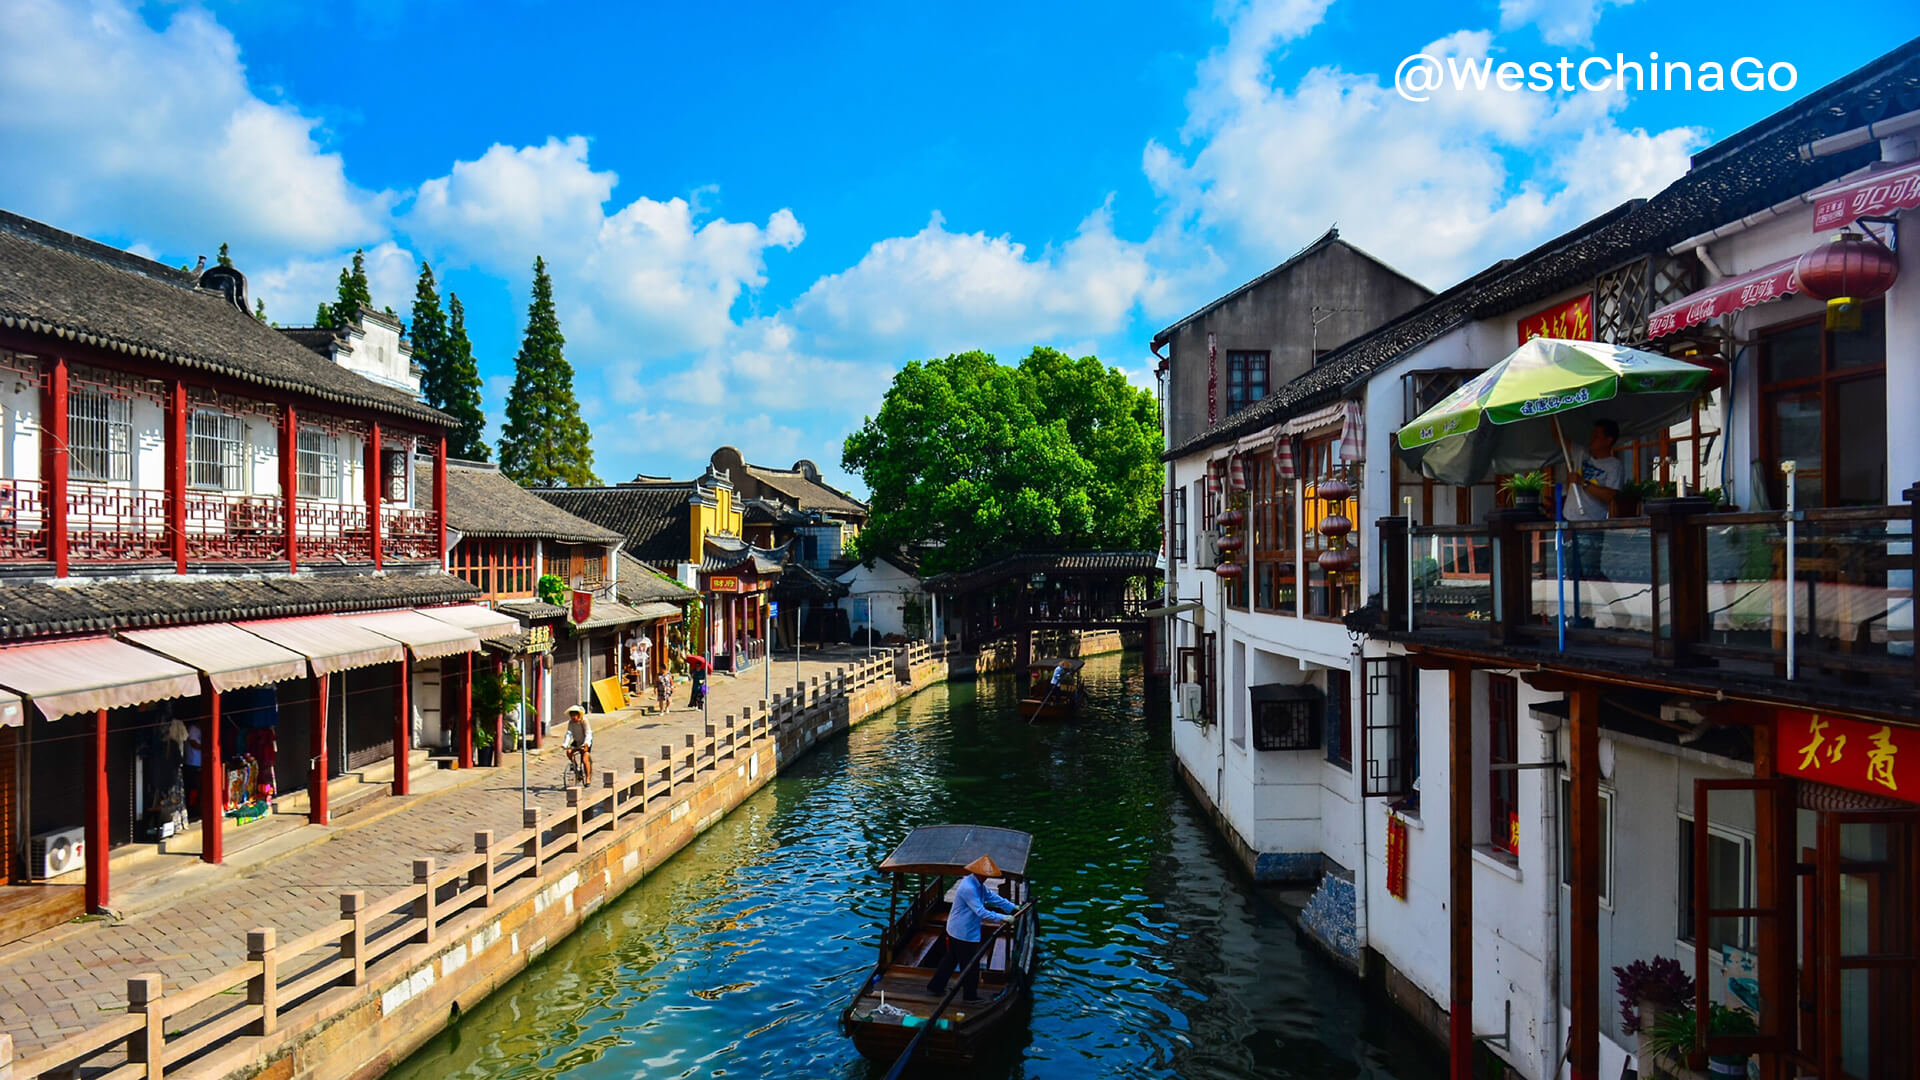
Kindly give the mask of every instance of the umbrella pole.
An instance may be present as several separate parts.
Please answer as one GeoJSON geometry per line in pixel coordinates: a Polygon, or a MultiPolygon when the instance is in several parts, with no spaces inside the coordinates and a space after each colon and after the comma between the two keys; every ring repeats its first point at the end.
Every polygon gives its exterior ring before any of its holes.
{"type": "Polygon", "coordinates": [[[1557,633],[1558,651],[1564,653],[1566,649],[1566,631],[1567,623],[1566,600],[1565,551],[1565,522],[1563,517],[1556,522],[1555,539],[1555,550],[1558,602],[1557,633]]]}

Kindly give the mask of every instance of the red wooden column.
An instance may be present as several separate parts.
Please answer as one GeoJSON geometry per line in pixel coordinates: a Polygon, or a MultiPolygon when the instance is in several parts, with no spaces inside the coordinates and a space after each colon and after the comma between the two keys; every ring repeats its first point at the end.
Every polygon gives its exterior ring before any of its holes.
{"type": "Polygon", "coordinates": [[[1472,668],[1457,664],[1449,669],[1448,745],[1449,749],[1449,898],[1450,948],[1449,1031],[1449,1080],[1472,1080],[1474,1055],[1473,1022],[1473,894],[1472,890],[1473,776],[1472,668]]]}
{"type": "Polygon", "coordinates": [[[187,446],[189,406],[185,383],[175,379],[170,386],[165,411],[164,433],[165,447],[165,482],[170,551],[178,574],[187,573],[189,555],[186,532],[186,514],[188,450],[187,446]]]}
{"type": "Polygon", "coordinates": [[[328,736],[330,675],[314,675],[314,710],[310,722],[310,751],[311,769],[309,778],[310,824],[329,825],[328,788],[329,761],[328,756],[328,736]]]}
{"type": "Polygon", "coordinates": [[[294,405],[284,404],[279,444],[280,462],[280,484],[283,498],[284,540],[289,573],[298,573],[297,534],[298,466],[298,419],[294,405]]]}
{"type": "Polygon", "coordinates": [[[109,863],[109,802],[107,778],[107,709],[98,709],[95,715],[86,785],[87,811],[85,822],[85,902],[88,913],[105,912],[110,896],[109,863]]]}
{"type": "Polygon", "coordinates": [[[1600,880],[1598,693],[1587,684],[1588,688],[1569,691],[1571,752],[1570,756],[1571,904],[1569,912],[1570,942],[1570,1073],[1572,1080],[1599,1080],[1599,1033],[1601,978],[1598,943],[1598,923],[1600,880]]]}
{"type": "Polygon", "coordinates": [[[449,551],[446,525],[448,494],[447,440],[444,434],[436,442],[434,460],[434,503],[433,508],[439,555],[443,568],[447,567],[449,551]]]}
{"type": "Polygon", "coordinates": [[[410,663],[405,651],[398,663],[399,681],[395,696],[394,735],[394,775],[392,783],[392,794],[403,796],[409,793],[408,755],[410,750],[410,663]]]}
{"type": "Polygon", "coordinates": [[[206,676],[202,676],[202,690],[209,703],[209,715],[203,743],[202,763],[202,861],[210,863],[223,862],[224,796],[225,792],[223,754],[220,738],[221,720],[221,696],[206,676]]]}
{"type": "Polygon", "coordinates": [[[531,694],[527,700],[526,707],[532,718],[531,729],[531,747],[538,750],[543,745],[544,719],[541,713],[542,691],[544,676],[544,670],[541,656],[534,656],[532,665],[531,694]]]}
{"type": "Polygon", "coordinates": [[[473,653],[469,652],[465,654],[465,672],[463,680],[462,705],[462,720],[459,736],[459,767],[465,769],[473,767],[473,702],[472,697],[473,653]]]}
{"type": "Polygon", "coordinates": [[[383,500],[383,478],[381,474],[382,441],[380,425],[376,422],[371,425],[367,443],[367,455],[365,492],[372,549],[372,560],[375,570],[381,569],[383,562],[383,545],[381,511],[383,500]]]}
{"type": "Polygon", "coordinates": [[[69,398],[68,367],[64,357],[53,357],[40,413],[44,419],[41,435],[42,465],[45,499],[43,510],[48,523],[48,543],[57,578],[67,576],[69,568],[68,402],[69,398]]]}

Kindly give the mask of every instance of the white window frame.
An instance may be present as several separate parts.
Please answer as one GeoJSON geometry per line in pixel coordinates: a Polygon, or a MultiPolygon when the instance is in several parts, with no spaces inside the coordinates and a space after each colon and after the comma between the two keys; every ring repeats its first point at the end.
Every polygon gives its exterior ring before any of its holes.
{"type": "Polygon", "coordinates": [[[296,446],[296,492],[298,497],[331,501],[339,501],[341,497],[342,480],[340,441],[338,437],[322,430],[313,428],[302,428],[298,431],[296,446]]]}
{"type": "MultiPolygon", "coordinates": [[[[1613,910],[1612,897],[1615,880],[1615,856],[1614,833],[1615,827],[1614,792],[1610,787],[1603,785],[1598,788],[1602,836],[1603,870],[1599,902],[1604,909],[1613,910]]],[[[1569,775],[1563,772],[1558,774],[1557,795],[1559,800],[1560,888],[1571,890],[1571,852],[1568,840],[1571,834],[1571,781],[1569,775]]]]}
{"type": "Polygon", "coordinates": [[[247,427],[241,418],[212,409],[195,409],[189,417],[188,446],[188,487],[195,490],[242,494],[248,491],[248,456],[249,444],[247,427]]]}
{"type": "Polygon", "coordinates": [[[132,480],[132,433],[131,402],[90,386],[74,386],[69,389],[67,430],[69,474],[75,480],[94,483],[131,485],[132,480]],[[88,468],[89,464],[103,464],[103,469],[88,468]]]}
{"type": "MultiPolygon", "coordinates": [[[[1735,907],[1754,907],[1754,885],[1756,877],[1755,847],[1756,839],[1752,834],[1714,823],[1710,820],[1707,825],[1710,839],[1716,838],[1737,845],[1741,856],[1741,894],[1735,907]]],[[[1699,948],[1699,927],[1694,927],[1694,937],[1681,936],[1682,920],[1692,918],[1694,901],[1691,858],[1682,861],[1679,841],[1676,833],[1676,883],[1684,882],[1689,887],[1681,890],[1677,899],[1676,924],[1676,942],[1688,948],[1699,948]],[[1684,869],[1686,877],[1679,875],[1684,869]]],[[[1735,947],[1747,953],[1754,950],[1755,919],[1741,918],[1739,935],[1735,947]]],[[[1694,836],[1695,818],[1690,812],[1678,812],[1676,818],[1688,837],[1694,836]]]]}

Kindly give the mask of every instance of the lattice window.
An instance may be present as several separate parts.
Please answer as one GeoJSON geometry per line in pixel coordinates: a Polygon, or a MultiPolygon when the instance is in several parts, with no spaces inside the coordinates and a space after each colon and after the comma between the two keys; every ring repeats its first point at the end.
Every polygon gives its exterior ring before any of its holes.
{"type": "Polygon", "coordinates": [[[1402,425],[1407,424],[1445,398],[1476,372],[1447,369],[1408,372],[1402,376],[1403,410],[1402,425]]]}
{"type": "Polygon", "coordinates": [[[1188,562],[1188,526],[1186,489],[1176,486],[1172,491],[1171,553],[1175,562],[1188,562]]]}
{"type": "Polygon", "coordinates": [[[1695,290],[1698,282],[1697,264],[1693,259],[1683,256],[1656,256],[1627,264],[1599,276],[1595,286],[1595,340],[1618,344],[1636,344],[1646,341],[1648,318],[1654,310],[1695,290]]]}
{"type": "MultiPolygon", "coordinates": [[[[1364,694],[1363,705],[1364,797],[1412,798],[1418,776],[1418,724],[1414,672],[1404,657],[1367,658],[1363,663],[1364,694]]],[[[1417,810],[1417,805],[1402,809],[1417,810]]]]}
{"type": "Polygon", "coordinates": [[[1267,394],[1269,370],[1269,353],[1231,351],[1227,353],[1228,375],[1228,413],[1232,414],[1263,399],[1267,394]]]}
{"type": "Polygon", "coordinates": [[[247,428],[240,418],[211,410],[193,411],[189,423],[188,452],[188,484],[195,489],[241,493],[247,489],[247,428]]]}
{"type": "Polygon", "coordinates": [[[339,500],[341,491],[341,476],[339,442],[337,437],[320,430],[302,429],[298,434],[296,471],[297,477],[297,492],[300,497],[339,500]]]}
{"type": "Polygon", "coordinates": [[[131,402],[92,388],[76,388],[69,391],[68,410],[69,475],[74,479],[99,483],[131,483],[131,402]]]}
{"type": "Polygon", "coordinates": [[[1329,762],[1351,770],[1352,736],[1349,728],[1350,688],[1349,671],[1330,668],[1326,673],[1326,686],[1324,724],[1326,758],[1329,762]]]}

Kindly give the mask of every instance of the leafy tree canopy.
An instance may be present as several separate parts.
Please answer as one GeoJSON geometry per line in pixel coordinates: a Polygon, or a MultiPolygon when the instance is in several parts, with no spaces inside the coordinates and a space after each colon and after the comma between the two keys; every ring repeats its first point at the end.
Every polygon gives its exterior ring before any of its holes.
{"type": "Polygon", "coordinates": [[[573,392],[573,372],[563,353],[564,340],[556,313],[551,281],[542,259],[537,258],[528,322],[520,351],[515,360],[515,379],[506,403],[506,419],[499,445],[501,471],[520,484],[532,486],[585,486],[599,483],[593,471],[590,435],[573,392]]]}
{"type": "Polygon", "coordinates": [[[856,544],[861,556],[937,542],[922,561],[929,572],[963,568],[1017,549],[1139,549],[1157,547],[1160,433],[1154,396],[1093,356],[1074,359],[1055,349],[1037,346],[1016,368],[1002,365],[991,355],[976,351],[906,365],[895,377],[879,412],[845,440],[843,466],[862,475],[871,493],[872,517],[856,544]]]}

